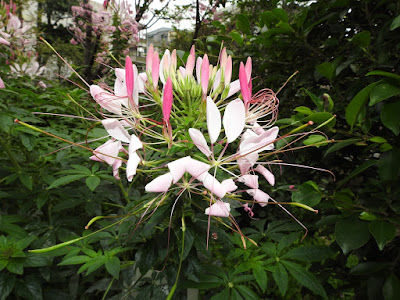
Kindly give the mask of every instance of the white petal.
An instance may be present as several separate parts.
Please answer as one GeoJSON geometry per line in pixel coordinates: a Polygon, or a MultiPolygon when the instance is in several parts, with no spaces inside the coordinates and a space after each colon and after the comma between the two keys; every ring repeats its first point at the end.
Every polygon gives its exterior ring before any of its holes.
{"type": "Polygon", "coordinates": [[[133,152],[133,153],[129,155],[129,158],[127,163],[126,172],[127,177],[128,181],[132,181],[133,177],[136,173],[137,168],[140,162],[140,158],[136,152],[133,152]]]}
{"type": "Polygon", "coordinates": [[[231,192],[235,191],[238,188],[235,183],[232,179],[226,179],[221,182],[221,185],[225,188],[226,192],[230,193],[231,192]]]}
{"type": "Polygon", "coordinates": [[[230,83],[229,87],[229,91],[227,97],[228,98],[240,91],[240,83],[238,79],[236,80],[231,83],[230,83]]]}
{"type": "Polygon", "coordinates": [[[153,180],[145,186],[145,191],[148,192],[167,192],[170,187],[172,183],[173,178],[172,174],[168,172],[168,173],[159,176],[153,180]]]}
{"type": "Polygon", "coordinates": [[[109,119],[105,119],[101,121],[103,125],[111,137],[112,137],[123,142],[129,143],[130,141],[130,136],[128,132],[124,128],[121,124],[118,119],[114,119],[110,118],[109,119]]]}
{"type": "Polygon", "coordinates": [[[190,164],[190,156],[188,156],[176,160],[172,162],[168,163],[168,165],[167,165],[173,177],[173,183],[175,183],[179,181],[182,177],[186,171],[186,166],[189,162],[190,164]]]}
{"type": "Polygon", "coordinates": [[[93,151],[93,155],[89,158],[92,160],[97,161],[103,161],[110,165],[113,165],[116,160],[118,160],[122,162],[122,160],[118,159],[118,154],[121,148],[122,148],[121,143],[120,141],[116,141],[108,140],[107,142],[97,148],[93,151]]]}
{"type": "Polygon", "coordinates": [[[132,97],[134,101],[137,106],[139,105],[138,97],[139,91],[139,85],[138,70],[135,64],[133,64],[133,72],[134,84],[134,88],[132,97]]]}
{"type": "Polygon", "coordinates": [[[138,92],[140,93],[144,93],[145,91],[145,84],[147,80],[147,74],[143,72],[138,74],[138,92]]]}
{"type": "Polygon", "coordinates": [[[258,165],[254,170],[258,172],[263,175],[266,180],[273,186],[275,185],[275,178],[274,176],[268,169],[261,165],[258,165]]]}
{"type": "Polygon", "coordinates": [[[199,130],[194,128],[190,128],[188,132],[193,142],[196,146],[202,153],[208,157],[212,154],[212,153],[203,135],[199,130]]]}
{"type": "Polygon", "coordinates": [[[207,164],[194,159],[189,157],[187,162],[186,169],[187,172],[198,180],[202,182],[207,175],[210,168],[210,165],[207,164]]]}
{"type": "Polygon", "coordinates": [[[127,89],[125,81],[125,69],[120,68],[116,68],[115,71],[116,79],[114,85],[114,92],[116,96],[128,97],[127,96],[127,89]]]}
{"type": "Polygon", "coordinates": [[[218,69],[218,70],[214,78],[213,87],[213,91],[215,91],[218,87],[221,81],[221,69],[218,69]]]}
{"type": "Polygon", "coordinates": [[[206,102],[207,108],[206,107],[207,115],[207,126],[210,139],[210,140],[212,144],[216,142],[219,136],[221,129],[221,115],[219,110],[217,106],[211,98],[212,97],[207,97],[207,104],[206,102]]]}
{"type": "Polygon", "coordinates": [[[276,126],[266,131],[262,134],[256,137],[252,137],[244,140],[241,144],[240,146],[240,150],[242,154],[248,153],[255,152],[259,153],[265,150],[270,150],[274,149],[274,144],[272,143],[276,140],[278,133],[279,129],[280,128],[276,126]]]}
{"type": "Polygon", "coordinates": [[[170,64],[170,52],[167,48],[160,62],[159,72],[159,76],[162,83],[165,85],[166,81],[166,79],[164,75],[165,72],[167,72],[170,64]]]}
{"type": "Polygon", "coordinates": [[[119,98],[107,92],[103,89],[96,85],[91,85],[90,88],[90,93],[97,103],[105,109],[111,112],[116,114],[121,115],[121,103],[119,98]]]}
{"type": "Polygon", "coordinates": [[[230,204],[229,203],[225,203],[221,201],[217,201],[217,202],[213,204],[205,210],[205,214],[217,217],[229,217],[230,208],[230,204]]]}
{"type": "Polygon", "coordinates": [[[250,189],[245,191],[250,195],[254,197],[253,198],[259,203],[259,205],[263,207],[267,205],[268,201],[270,198],[270,196],[261,190],[257,189],[250,189]]]}
{"type": "Polygon", "coordinates": [[[143,147],[143,145],[139,138],[135,135],[133,133],[130,137],[129,148],[129,154],[134,152],[143,147]]]}
{"type": "Polygon", "coordinates": [[[211,192],[218,197],[222,199],[225,195],[226,194],[226,190],[222,184],[210,174],[207,172],[206,171],[206,175],[203,180],[203,185],[211,192]]]}
{"type": "Polygon", "coordinates": [[[200,57],[198,57],[196,61],[196,76],[198,84],[200,84],[201,80],[201,72],[202,58],[200,57]]]}
{"type": "Polygon", "coordinates": [[[259,186],[258,181],[258,175],[253,175],[247,174],[242,176],[238,178],[238,181],[243,183],[249,187],[253,189],[258,189],[259,186]]]}
{"type": "Polygon", "coordinates": [[[244,128],[245,124],[245,107],[243,101],[239,99],[237,99],[230,102],[226,107],[223,119],[223,123],[225,130],[225,135],[226,133],[228,143],[233,142],[242,132],[244,128]]]}

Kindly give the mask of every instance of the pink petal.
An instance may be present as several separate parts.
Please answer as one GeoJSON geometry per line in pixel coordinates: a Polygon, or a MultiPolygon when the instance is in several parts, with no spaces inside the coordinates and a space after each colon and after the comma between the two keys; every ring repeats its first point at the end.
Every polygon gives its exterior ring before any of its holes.
{"type": "Polygon", "coordinates": [[[273,186],[275,185],[275,178],[273,174],[267,169],[263,166],[262,165],[258,165],[254,170],[258,172],[263,175],[266,180],[273,186]]]}
{"type": "Polygon", "coordinates": [[[118,98],[115,96],[107,92],[98,86],[96,85],[91,85],[90,88],[90,93],[97,103],[105,109],[111,112],[116,114],[121,115],[121,103],[120,103],[118,98]]]}
{"type": "Polygon", "coordinates": [[[0,77],[0,89],[6,88],[5,87],[5,85],[2,79],[0,77]]]}
{"type": "Polygon", "coordinates": [[[154,48],[152,44],[151,44],[148,49],[147,55],[146,58],[146,72],[152,71],[153,62],[154,54],[154,48]]]}
{"type": "Polygon", "coordinates": [[[207,164],[194,159],[189,157],[189,159],[187,161],[186,170],[187,172],[198,180],[201,181],[206,177],[210,168],[210,165],[207,164]]]}
{"type": "Polygon", "coordinates": [[[243,103],[239,98],[230,102],[226,107],[223,119],[223,125],[225,129],[225,135],[226,133],[228,143],[233,142],[242,132],[244,128],[245,124],[245,107],[243,103]]]}
{"type": "Polygon", "coordinates": [[[213,153],[210,150],[209,146],[208,146],[203,134],[197,129],[193,128],[190,128],[188,132],[193,142],[196,146],[202,153],[208,157],[213,153]]]}
{"type": "MultiPolygon", "coordinates": [[[[225,79],[224,82],[225,87],[229,86],[231,80],[232,72],[232,59],[230,55],[227,60],[224,72],[225,79]]],[[[240,88],[240,85],[239,86],[240,88]]]]}
{"type": "Polygon", "coordinates": [[[207,93],[209,81],[209,75],[210,71],[209,70],[209,66],[210,66],[207,54],[205,54],[202,62],[201,69],[201,84],[203,95],[206,95],[207,93]]]}
{"type": "Polygon", "coordinates": [[[239,75],[239,79],[241,91],[244,103],[247,104],[251,99],[251,92],[248,85],[247,76],[245,68],[242,62],[240,64],[239,75]]]}
{"type": "Polygon", "coordinates": [[[125,80],[127,88],[127,94],[130,99],[132,99],[132,97],[134,86],[134,78],[133,67],[132,62],[129,56],[126,57],[125,66],[125,80]]]}
{"type": "Polygon", "coordinates": [[[130,136],[128,132],[123,127],[118,119],[114,119],[110,118],[109,119],[105,119],[101,121],[104,127],[110,136],[114,138],[123,142],[128,143],[130,142],[130,136]]]}
{"type": "Polygon", "coordinates": [[[194,70],[195,58],[195,47],[194,44],[191,48],[190,53],[187,59],[186,68],[186,76],[192,76],[193,70],[194,70]]]}
{"type": "Polygon", "coordinates": [[[133,152],[133,153],[129,155],[129,158],[127,162],[126,171],[127,178],[129,182],[132,181],[134,175],[136,175],[136,171],[138,166],[140,162],[140,158],[136,152],[133,152]]]}
{"type": "Polygon", "coordinates": [[[222,199],[225,196],[226,192],[226,191],[223,185],[212,175],[207,172],[206,171],[206,175],[203,179],[202,182],[204,186],[205,187],[216,196],[222,199]]]}
{"type": "Polygon", "coordinates": [[[235,183],[232,179],[226,179],[221,182],[221,184],[225,189],[227,193],[230,193],[234,191],[238,188],[235,183]]]}
{"type": "Polygon", "coordinates": [[[197,81],[200,85],[201,79],[201,72],[202,60],[204,60],[200,57],[198,57],[196,61],[196,75],[197,81]]]}
{"type": "Polygon", "coordinates": [[[163,93],[163,118],[167,123],[169,120],[172,107],[173,97],[172,85],[172,81],[170,77],[168,77],[168,78],[165,85],[163,93]]]}
{"type": "Polygon", "coordinates": [[[186,166],[189,162],[190,164],[190,156],[186,156],[188,157],[184,157],[171,162],[167,165],[173,177],[173,183],[175,183],[179,181],[182,177],[186,171],[186,166]]]}
{"type": "Polygon", "coordinates": [[[207,97],[206,109],[207,113],[207,126],[210,139],[211,143],[214,144],[217,140],[219,136],[221,129],[221,115],[219,110],[217,106],[211,98],[212,97],[207,97]]]}
{"type": "Polygon", "coordinates": [[[237,161],[240,171],[242,175],[246,174],[250,169],[252,166],[252,164],[244,157],[240,157],[242,158],[237,159],[237,161]]]}
{"type": "Polygon", "coordinates": [[[217,202],[211,205],[210,207],[206,208],[205,213],[207,215],[218,217],[229,217],[230,208],[230,204],[229,203],[225,203],[221,201],[217,201],[217,202]]]}
{"type": "Polygon", "coordinates": [[[249,84],[251,80],[252,66],[252,62],[251,57],[248,57],[246,62],[245,69],[247,77],[247,81],[249,84]]]}
{"type": "Polygon", "coordinates": [[[173,178],[172,174],[168,172],[168,173],[159,176],[153,180],[145,186],[145,191],[148,192],[167,192],[169,189],[172,183],[173,178]]]}
{"type": "Polygon", "coordinates": [[[221,52],[220,55],[220,64],[221,68],[222,68],[226,69],[225,68],[227,61],[227,56],[226,47],[224,47],[221,52]]]}
{"type": "Polygon", "coordinates": [[[252,128],[253,131],[258,135],[260,135],[264,133],[266,131],[256,122],[255,122],[252,128]]]}
{"type": "Polygon", "coordinates": [[[253,189],[258,189],[259,186],[258,181],[258,175],[253,175],[247,174],[245,175],[241,175],[243,176],[239,177],[238,181],[243,183],[249,187],[253,189]]]}
{"type": "Polygon", "coordinates": [[[153,87],[156,88],[157,88],[158,84],[160,68],[160,62],[159,55],[157,51],[155,51],[153,60],[152,71],[151,76],[152,74],[153,87]]]}
{"type": "Polygon", "coordinates": [[[270,198],[270,196],[261,190],[257,189],[250,189],[245,191],[250,195],[254,197],[253,198],[259,203],[259,205],[263,207],[267,205],[268,201],[270,198]]]}

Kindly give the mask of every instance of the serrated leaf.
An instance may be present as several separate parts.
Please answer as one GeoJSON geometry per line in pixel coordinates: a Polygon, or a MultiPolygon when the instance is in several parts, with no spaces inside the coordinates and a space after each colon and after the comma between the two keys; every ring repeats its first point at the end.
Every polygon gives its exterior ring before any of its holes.
{"type": "Polygon", "coordinates": [[[320,282],[316,279],[314,275],[305,269],[301,266],[292,262],[286,261],[282,261],[282,262],[285,266],[291,275],[302,285],[306,287],[312,291],[316,294],[322,296],[323,298],[327,298],[326,292],[320,282]]]}
{"type": "Polygon", "coordinates": [[[254,278],[255,278],[257,283],[263,292],[265,292],[267,287],[267,274],[263,267],[260,265],[255,265],[252,269],[254,278]]]}
{"type": "Polygon", "coordinates": [[[342,249],[344,254],[348,254],[352,250],[358,249],[368,242],[370,236],[367,223],[356,219],[342,219],[337,222],[335,228],[335,233],[336,241],[342,249]]]}
{"type": "Polygon", "coordinates": [[[34,148],[36,144],[37,140],[37,138],[33,136],[25,134],[20,134],[20,139],[22,143],[27,149],[28,151],[32,151],[34,148]]]}
{"type": "Polygon", "coordinates": [[[5,300],[11,293],[14,288],[15,282],[15,276],[11,275],[13,274],[0,273],[0,300],[5,300]]]}
{"type": "Polygon", "coordinates": [[[58,264],[59,266],[63,265],[67,265],[82,264],[87,262],[91,260],[92,258],[88,256],[84,255],[79,255],[71,257],[65,259],[64,258],[62,262],[58,264]]]}
{"type": "Polygon", "coordinates": [[[118,257],[114,256],[109,258],[108,258],[105,264],[106,269],[111,275],[117,279],[119,278],[120,268],[120,261],[118,257]]]}
{"type": "Polygon", "coordinates": [[[382,251],[387,243],[394,238],[396,234],[396,230],[394,225],[390,223],[383,221],[374,221],[369,224],[369,230],[372,235],[375,239],[380,250],[382,251]]]}
{"type": "Polygon", "coordinates": [[[65,185],[74,181],[76,181],[85,177],[87,176],[82,174],[81,174],[78,174],[74,175],[69,175],[56,179],[48,188],[48,189],[52,189],[60,186],[65,185]]]}
{"type": "Polygon", "coordinates": [[[283,296],[284,296],[287,290],[288,286],[288,275],[284,266],[279,262],[275,265],[275,266],[274,270],[272,274],[275,281],[282,295],[283,296]]]}
{"type": "Polygon", "coordinates": [[[251,289],[246,286],[242,285],[237,285],[233,287],[240,292],[243,298],[247,300],[253,300],[251,299],[257,300],[259,299],[256,293],[251,290],[251,289]]]}
{"type": "Polygon", "coordinates": [[[32,175],[25,173],[23,173],[18,176],[20,181],[24,186],[30,190],[32,190],[33,186],[33,182],[32,175]]]}

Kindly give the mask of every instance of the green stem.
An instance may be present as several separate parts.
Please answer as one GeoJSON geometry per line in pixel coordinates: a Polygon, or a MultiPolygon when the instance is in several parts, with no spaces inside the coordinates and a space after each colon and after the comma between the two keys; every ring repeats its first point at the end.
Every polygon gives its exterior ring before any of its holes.
{"type": "Polygon", "coordinates": [[[171,300],[174,294],[177,287],[179,276],[180,273],[183,260],[184,248],[185,235],[186,227],[184,217],[184,213],[182,216],[182,225],[181,230],[182,228],[182,239],[181,252],[179,266],[176,278],[176,280],[166,300],[171,300]]]}
{"type": "Polygon", "coordinates": [[[117,184],[120,188],[123,195],[127,203],[130,203],[130,201],[128,193],[125,189],[121,181],[119,180],[118,179],[117,184]]]}
{"type": "Polygon", "coordinates": [[[102,298],[102,300],[105,300],[108,293],[111,288],[112,285],[115,279],[115,277],[113,277],[109,285],[102,298]]]}

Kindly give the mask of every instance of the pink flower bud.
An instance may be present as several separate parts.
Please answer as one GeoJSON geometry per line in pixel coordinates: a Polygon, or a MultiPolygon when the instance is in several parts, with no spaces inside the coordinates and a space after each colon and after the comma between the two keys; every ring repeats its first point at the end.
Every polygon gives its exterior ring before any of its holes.
{"type": "Polygon", "coordinates": [[[168,77],[164,88],[163,95],[163,120],[168,123],[170,118],[171,109],[172,109],[173,96],[172,85],[172,81],[170,77],[168,77]]]}
{"type": "Polygon", "coordinates": [[[126,57],[125,66],[125,78],[127,89],[127,94],[130,101],[131,102],[132,102],[133,96],[134,82],[133,67],[132,62],[129,56],[126,57]]]}
{"type": "Polygon", "coordinates": [[[203,95],[204,97],[207,93],[209,81],[209,62],[207,54],[205,54],[201,65],[201,84],[203,95]]]}

